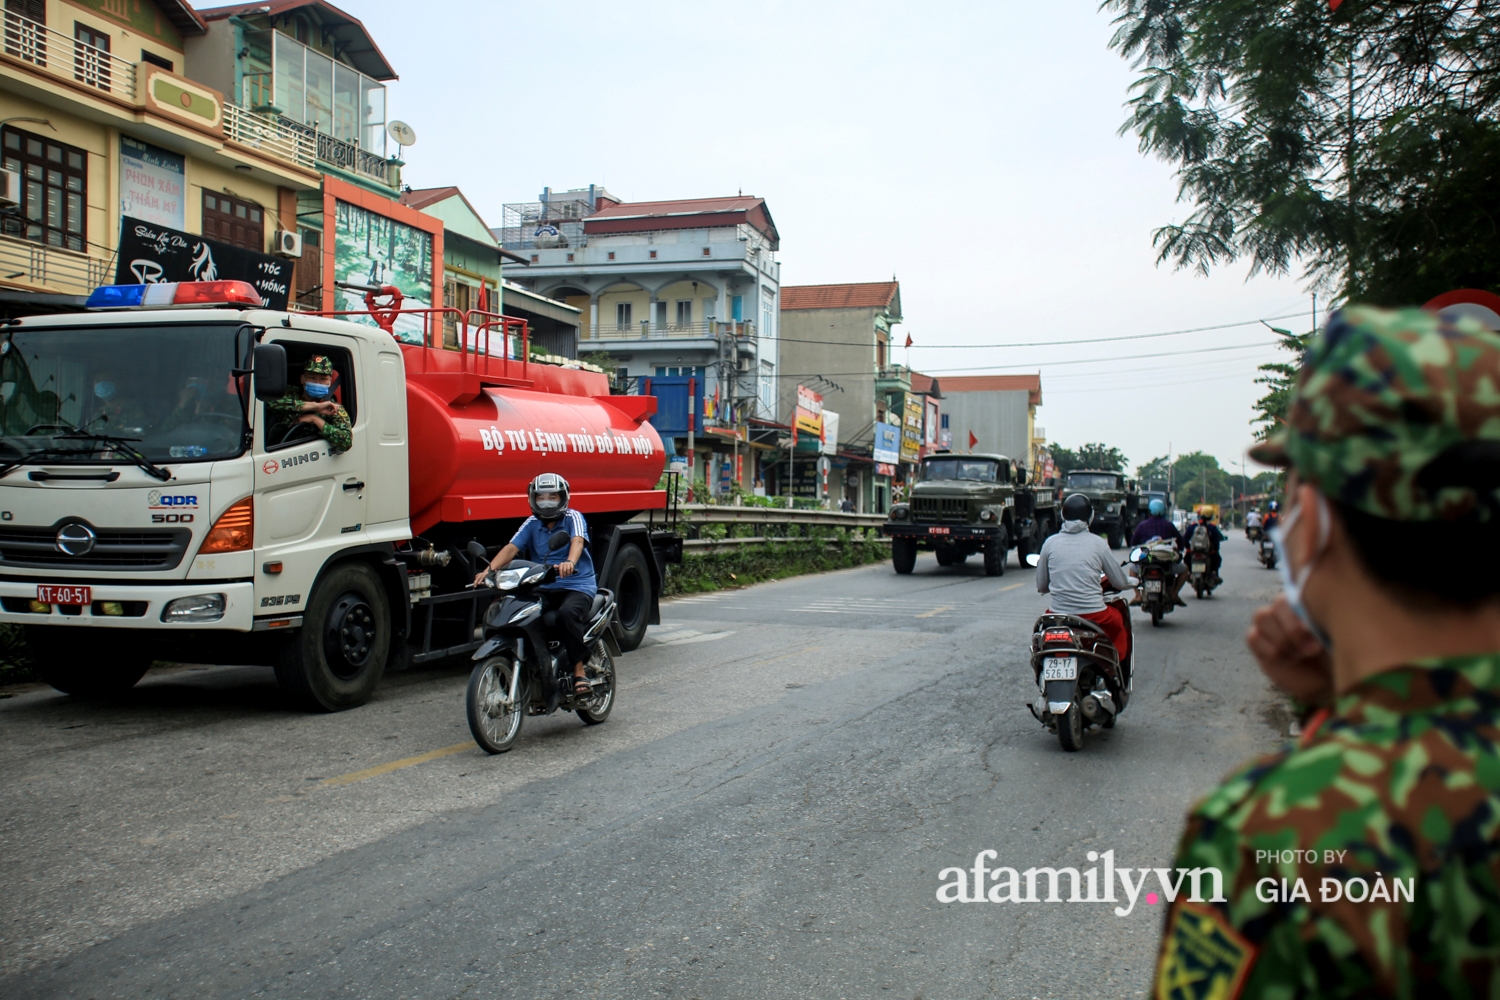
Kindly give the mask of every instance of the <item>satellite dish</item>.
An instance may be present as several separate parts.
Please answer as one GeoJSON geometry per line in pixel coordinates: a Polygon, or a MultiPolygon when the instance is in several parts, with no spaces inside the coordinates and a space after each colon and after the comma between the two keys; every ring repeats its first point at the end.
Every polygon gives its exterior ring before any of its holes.
{"type": "Polygon", "coordinates": [[[400,146],[413,146],[416,141],[416,133],[407,123],[397,120],[393,120],[387,124],[386,132],[400,146]]]}

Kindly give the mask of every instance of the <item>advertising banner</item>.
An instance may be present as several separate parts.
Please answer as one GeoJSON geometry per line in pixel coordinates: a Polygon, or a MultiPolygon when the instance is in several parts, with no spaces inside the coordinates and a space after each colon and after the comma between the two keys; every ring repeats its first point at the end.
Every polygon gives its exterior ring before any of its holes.
{"type": "Polygon", "coordinates": [[[797,387],[797,401],[794,413],[794,425],[799,438],[804,433],[821,439],[823,432],[823,401],[821,395],[800,384],[797,387]]]}
{"type": "Polygon", "coordinates": [[[115,279],[116,284],[234,280],[246,281],[256,288],[268,308],[278,310],[286,309],[293,271],[293,261],[247,250],[127,216],[122,221],[115,279]]]}
{"type": "MultiPolygon", "coordinates": [[[[339,200],[335,202],[334,241],[334,272],[337,281],[369,286],[390,285],[397,287],[403,294],[403,314],[397,317],[393,328],[398,340],[408,343],[422,343],[423,317],[404,312],[431,308],[433,299],[433,238],[431,234],[362,207],[339,200]]],[[[337,292],[336,308],[340,310],[365,310],[363,293],[340,288],[337,292]]],[[[351,321],[377,325],[369,316],[348,316],[351,321]]]]}
{"type": "Polygon", "coordinates": [[[921,397],[908,393],[905,398],[903,422],[900,447],[901,461],[905,463],[915,463],[919,460],[922,443],[923,402],[921,397]]]}
{"type": "Polygon", "coordinates": [[[839,426],[839,414],[825,409],[822,414],[823,420],[823,440],[821,444],[821,453],[827,455],[836,455],[837,449],[839,426]]]}
{"type": "Polygon", "coordinates": [[[900,462],[901,436],[901,428],[895,425],[878,422],[875,425],[875,433],[873,449],[873,457],[876,463],[894,465],[900,462]]]}
{"type": "Polygon", "coordinates": [[[924,445],[930,448],[938,445],[939,418],[939,410],[938,403],[930,399],[925,402],[926,410],[923,439],[924,445]]]}
{"type": "Polygon", "coordinates": [[[181,229],[185,227],[184,204],[185,178],[184,157],[122,134],[120,138],[121,148],[120,190],[122,215],[157,225],[181,229]]]}

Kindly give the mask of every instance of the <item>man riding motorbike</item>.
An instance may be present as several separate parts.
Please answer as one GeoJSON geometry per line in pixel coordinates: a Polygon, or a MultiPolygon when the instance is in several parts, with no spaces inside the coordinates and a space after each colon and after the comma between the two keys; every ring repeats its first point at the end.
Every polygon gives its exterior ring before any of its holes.
{"type": "Polygon", "coordinates": [[[1262,516],[1258,508],[1252,508],[1247,513],[1245,519],[1245,527],[1246,537],[1256,541],[1260,537],[1262,526],[1262,516]]]}
{"type": "MultiPolygon", "coordinates": [[[[1165,503],[1159,499],[1152,499],[1148,507],[1150,516],[1139,523],[1132,535],[1131,546],[1146,545],[1153,541],[1172,541],[1180,553],[1185,545],[1184,538],[1166,515],[1165,503]]],[[[1187,607],[1178,594],[1190,574],[1184,562],[1179,558],[1173,567],[1170,597],[1177,606],[1187,607]]],[[[1131,605],[1139,605],[1139,594],[1131,605]]]]}
{"type": "Polygon", "coordinates": [[[579,512],[568,508],[569,486],[564,477],[551,473],[542,473],[528,485],[528,499],[533,515],[524,522],[513,537],[475,578],[474,585],[480,586],[487,572],[500,570],[519,556],[533,562],[557,566],[558,580],[540,590],[545,610],[557,612],[563,646],[573,666],[576,693],[586,695],[592,690],[585,676],[585,664],[590,656],[583,637],[588,626],[590,609],[598,587],[591,556],[587,549],[588,532],[585,520],[579,512]],[[567,531],[572,540],[566,550],[549,550],[550,534],[559,529],[567,531]]]}
{"type": "Polygon", "coordinates": [[[1263,520],[1262,527],[1265,534],[1269,536],[1271,529],[1275,527],[1279,522],[1279,501],[1273,500],[1268,503],[1268,510],[1263,520]]]}
{"type": "Polygon", "coordinates": [[[1114,559],[1107,542],[1087,530],[1092,518],[1092,503],[1082,493],[1066,497],[1062,509],[1063,522],[1060,532],[1048,538],[1040,550],[1036,578],[1037,592],[1051,594],[1049,613],[1076,615],[1102,627],[1124,662],[1130,653],[1130,636],[1122,614],[1104,601],[1101,576],[1106,577],[1113,588],[1123,590],[1135,584],[1114,559]]]}
{"type": "Polygon", "coordinates": [[[1209,565],[1210,572],[1222,580],[1220,570],[1222,563],[1220,544],[1224,539],[1222,532],[1214,523],[1214,514],[1210,511],[1204,511],[1199,516],[1198,522],[1189,526],[1183,540],[1185,545],[1191,546],[1194,535],[1199,532],[1204,532],[1208,539],[1209,565]]]}

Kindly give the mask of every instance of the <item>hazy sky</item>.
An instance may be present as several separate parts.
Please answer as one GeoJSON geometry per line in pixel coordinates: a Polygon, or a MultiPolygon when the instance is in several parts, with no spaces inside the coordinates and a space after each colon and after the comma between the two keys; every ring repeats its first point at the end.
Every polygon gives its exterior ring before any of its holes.
{"type": "Polygon", "coordinates": [[[970,3],[508,3],[443,1],[431,16],[415,16],[410,1],[345,0],[345,8],[363,20],[402,77],[390,90],[391,115],[412,124],[420,138],[407,155],[406,180],[415,187],[458,184],[491,226],[499,226],[503,202],[534,200],[545,185],[558,190],[600,182],[626,201],[750,193],[766,198],[780,233],[783,284],[900,280],[912,366],[934,375],[1041,370],[1045,400],[1038,419],[1049,438],[1068,446],[1099,440],[1122,448],[1134,465],[1169,451],[1209,450],[1230,468],[1250,439],[1255,365],[1277,356],[1270,332],[1254,320],[1294,314],[1299,331],[1310,323],[1311,301],[1297,277],[1246,279],[1243,267],[1201,277],[1155,264],[1152,228],[1185,217],[1169,167],[1139,154],[1134,136],[1117,136],[1133,72],[1108,46],[1110,21],[1087,0],[970,3]],[[1083,346],[977,347],[1142,334],[1245,322],[1251,325],[1196,334],[1083,346]]]}

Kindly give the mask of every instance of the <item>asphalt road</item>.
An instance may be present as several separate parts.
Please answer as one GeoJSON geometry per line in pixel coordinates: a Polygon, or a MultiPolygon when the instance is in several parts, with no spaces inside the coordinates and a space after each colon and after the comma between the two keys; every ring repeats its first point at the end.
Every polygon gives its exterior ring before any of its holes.
{"type": "Polygon", "coordinates": [[[303,715],[284,708],[267,670],[194,666],[155,670],[122,702],[101,706],[32,687],[0,702],[0,997],[967,997],[1138,996],[1146,991],[1161,928],[1159,905],[1116,917],[1110,904],[939,904],[939,871],[994,849],[991,867],[1090,866],[1085,852],[1114,850],[1116,866],[1166,866],[1187,805],[1236,763],[1275,745],[1285,721],[1241,644],[1250,611],[1278,588],[1238,535],[1226,545],[1226,585],[1154,628],[1137,618],[1137,691],[1115,730],[1091,730],[1084,751],[1068,755],[1023,707],[1034,693],[1026,658],[1030,624],[1045,605],[1026,569],[987,579],[978,563],[943,570],[926,554],[908,578],[879,565],[670,602],[644,647],[622,660],[619,700],[607,725],[585,729],[571,714],[528,720],[515,751],[491,758],[470,743],[461,708],[467,672],[461,665],[391,676],[371,704],[340,715],[303,715]]]}

